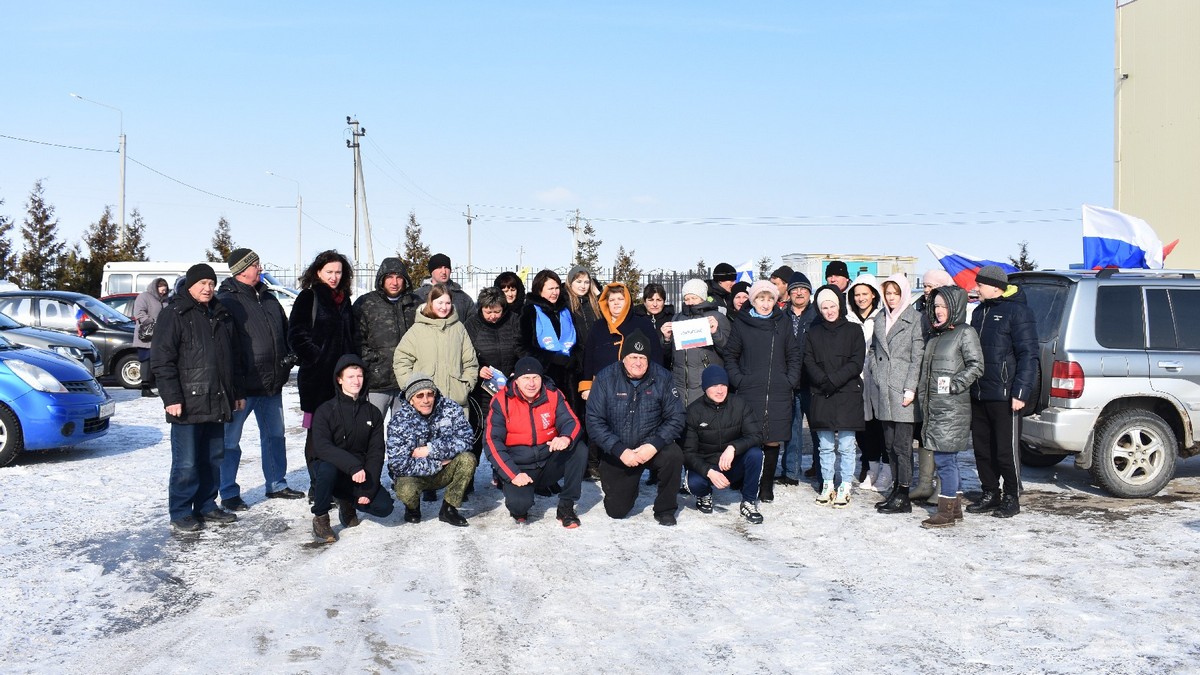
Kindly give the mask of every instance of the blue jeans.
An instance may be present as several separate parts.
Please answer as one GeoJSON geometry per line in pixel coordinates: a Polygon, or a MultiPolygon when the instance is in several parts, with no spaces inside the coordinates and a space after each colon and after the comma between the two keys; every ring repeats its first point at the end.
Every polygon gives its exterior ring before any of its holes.
{"type": "MultiPolygon", "coordinates": [[[[811,401],[811,391],[807,386],[794,391],[793,400],[793,416],[790,439],[783,448],[781,459],[783,467],[783,475],[795,479],[800,479],[802,472],[802,460],[804,449],[803,435],[804,431],[803,422],[807,416],[811,401]]],[[[813,457],[813,465],[819,467],[818,449],[819,445],[816,431],[809,427],[813,457]]]]}
{"type": "Polygon", "coordinates": [[[934,462],[941,484],[939,496],[953,498],[960,489],[961,482],[960,473],[956,452],[934,452],[934,462]]]}
{"type": "Polygon", "coordinates": [[[271,396],[246,396],[244,410],[234,412],[231,421],[224,425],[224,457],[220,469],[220,495],[224,500],[240,496],[240,487],[236,481],[238,469],[242,454],[240,443],[244,424],[253,411],[258,426],[262,460],[262,469],[265,481],[266,492],[278,492],[288,487],[286,480],[287,463],[281,392],[271,396]]]}
{"type": "Polygon", "coordinates": [[[209,512],[215,509],[223,450],[223,424],[218,422],[197,424],[171,424],[171,454],[172,458],[169,482],[169,514],[172,521],[209,512]]]}
{"type": "Polygon", "coordinates": [[[822,482],[850,483],[855,474],[856,453],[857,449],[855,431],[817,430],[819,445],[822,482]]]}
{"type": "MultiPolygon", "coordinates": [[[[742,501],[756,503],[758,499],[760,479],[764,470],[764,459],[761,447],[752,447],[741,455],[734,458],[730,470],[722,472],[731,483],[742,481],[742,501]]],[[[711,494],[713,488],[711,482],[706,475],[697,473],[688,468],[687,473],[687,486],[690,493],[698,497],[702,497],[711,494]]]]}

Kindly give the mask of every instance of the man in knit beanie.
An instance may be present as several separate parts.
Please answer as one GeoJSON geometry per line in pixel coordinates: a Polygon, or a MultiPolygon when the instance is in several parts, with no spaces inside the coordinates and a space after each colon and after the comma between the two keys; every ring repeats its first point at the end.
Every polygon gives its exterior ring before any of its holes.
{"type": "Polygon", "coordinates": [[[711,297],[721,311],[727,314],[734,312],[732,293],[731,289],[737,278],[737,270],[731,264],[723,262],[716,265],[713,269],[713,274],[707,295],[711,297]]]}

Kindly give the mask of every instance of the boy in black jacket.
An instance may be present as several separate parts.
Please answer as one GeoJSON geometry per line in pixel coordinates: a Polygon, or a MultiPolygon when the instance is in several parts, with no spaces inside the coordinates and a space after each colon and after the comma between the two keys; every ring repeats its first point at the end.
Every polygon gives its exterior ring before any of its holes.
{"type": "Polygon", "coordinates": [[[713,488],[724,489],[741,480],[742,499],[740,512],[750,523],[761,524],[764,518],[756,509],[764,458],[757,424],[741,398],[729,395],[727,372],[720,365],[710,365],[702,371],[701,379],[704,395],[688,406],[683,450],[687,476],[687,488],[696,498],[697,509],[704,514],[713,511],[711,492],[713,488]]]}

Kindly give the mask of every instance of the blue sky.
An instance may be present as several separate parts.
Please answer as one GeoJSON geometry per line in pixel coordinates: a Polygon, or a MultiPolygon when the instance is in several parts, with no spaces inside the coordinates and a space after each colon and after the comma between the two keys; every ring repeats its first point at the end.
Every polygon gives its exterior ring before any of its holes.
{"type": "MultiPolygon", "coordinates": [[[[296,184],[265,174],[269,170],[300,182],[304,203],[304,263],[322,248],[351,249],[352,160],[345,117],[354,115],[368,130],[362,149],[376,260],[397,249],[411,208],[423,224],[426,243],[466,264],[466,205],[481,216],[473,228],[472,261],[480,268],[566,266],[572,248],[565,218],[577,208],[594,222],[607,266],[621,244],[636,250],[642,268],[688,268],[701,256],[710,264],[801,252],[917,255],[922,269],[934,263],[925,241],[995,259],[1014,254],[1023,239],[1043,266],[1064,266],[1081,258],[1080,204],[1112,204],[1113,1],[1107,0],[976,2],[917,0],[908,2],[468,3],[76,3],[10,4],[7,8],[0,135],[108,151],[117,149],[118,113],[68,96],[72,92],[122,109],[129,158],[220,198],[175,183],[131,161],[127,170],[127,209],[139,207],[147,222],[152,259],[185,260],[202,257],[219,217],[229,219],[236,242],[253,247],[271,263],[291,267],[296,261],[296,184]]],[[[33,181],[43,179],[63,237],[72,243],[118,197],[118,156],[0,138],[0,211],[20,224],[33,181]]]]}

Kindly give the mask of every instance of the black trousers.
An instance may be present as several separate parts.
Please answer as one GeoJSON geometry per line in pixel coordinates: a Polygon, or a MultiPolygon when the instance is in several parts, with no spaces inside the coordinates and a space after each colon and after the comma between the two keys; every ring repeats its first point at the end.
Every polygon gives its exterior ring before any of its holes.
{"type": "Polygon", "coordinates": [[[971,401],[971,434],[977,470],[982,488],[986,491],[999,491],[1002,487],[999,479],[1003,478],[1003,489],[1006,494],[1018,495],[1020,491],[1020,480],[1019,471],[1020,463],[1019,446],[1021,419],[1020,413],[1012,411],[1011,400],[999,401],[971,401]]]}
{"type": "Polygon", "coordinates": [[[351,501],[357,510],[381,518],[390,515],[394,508],[394,503],[389,493],[380,485],[369,504],[359,504],[354,496],[353,488],[354,484],[349,475],[340,471],[337,466],[323,460],[315,459],[310,466],[315,478],[311,491],[313,497],[312,514],[319,516],[328,513],[331,498],[351,501]]]}
{"type": "Polygon", "coordinates": [[[881,461],[884,456],[886,443],[884,433],[884,423],[877,419],[873,419],[865,422],[865,430],[856,432],[856,441],[861,454],[861,460],[865,466],[869,462],[881,461]]]}
{"type": "Polygon", "coordinates": [[[549,460],[543,465],[539,467],[517,465],[518,472],[524,472],[533,479],[533,483],[519,487],[502,478],[501,485],[505,498],[505,505],[512,516],[526,516],[535,501],[535,487],[552,485],[562,478],[564,482],[559,498],[560,502],[578,502],[581,496],[581,487],[583,476],[587,467],[588,456],[586,444],[578,441],[565,450],[551,453],[549,460]]]}
{"type": "Polygon", "coordinates": [[[638,495],[642,472],[647,468],[658,471],[657,495],[653,509],[655,514],[674,513],[677,509],[683,459],[683,452],[677,443],[671,443],[663,448],[646,464],[635,467],[627,467],[616,457],[604,452],[599,468],[605,511],[611,518],[624,518],[632,510],[638,495]]]}
{"type": "Polygon", "coordinates": [[[896,422],[886,421],[882,422],[885,445],[889,461],[894,476],[901,486],[912,486],[912,456],[913,424],[906,422],[896,422]]]}

